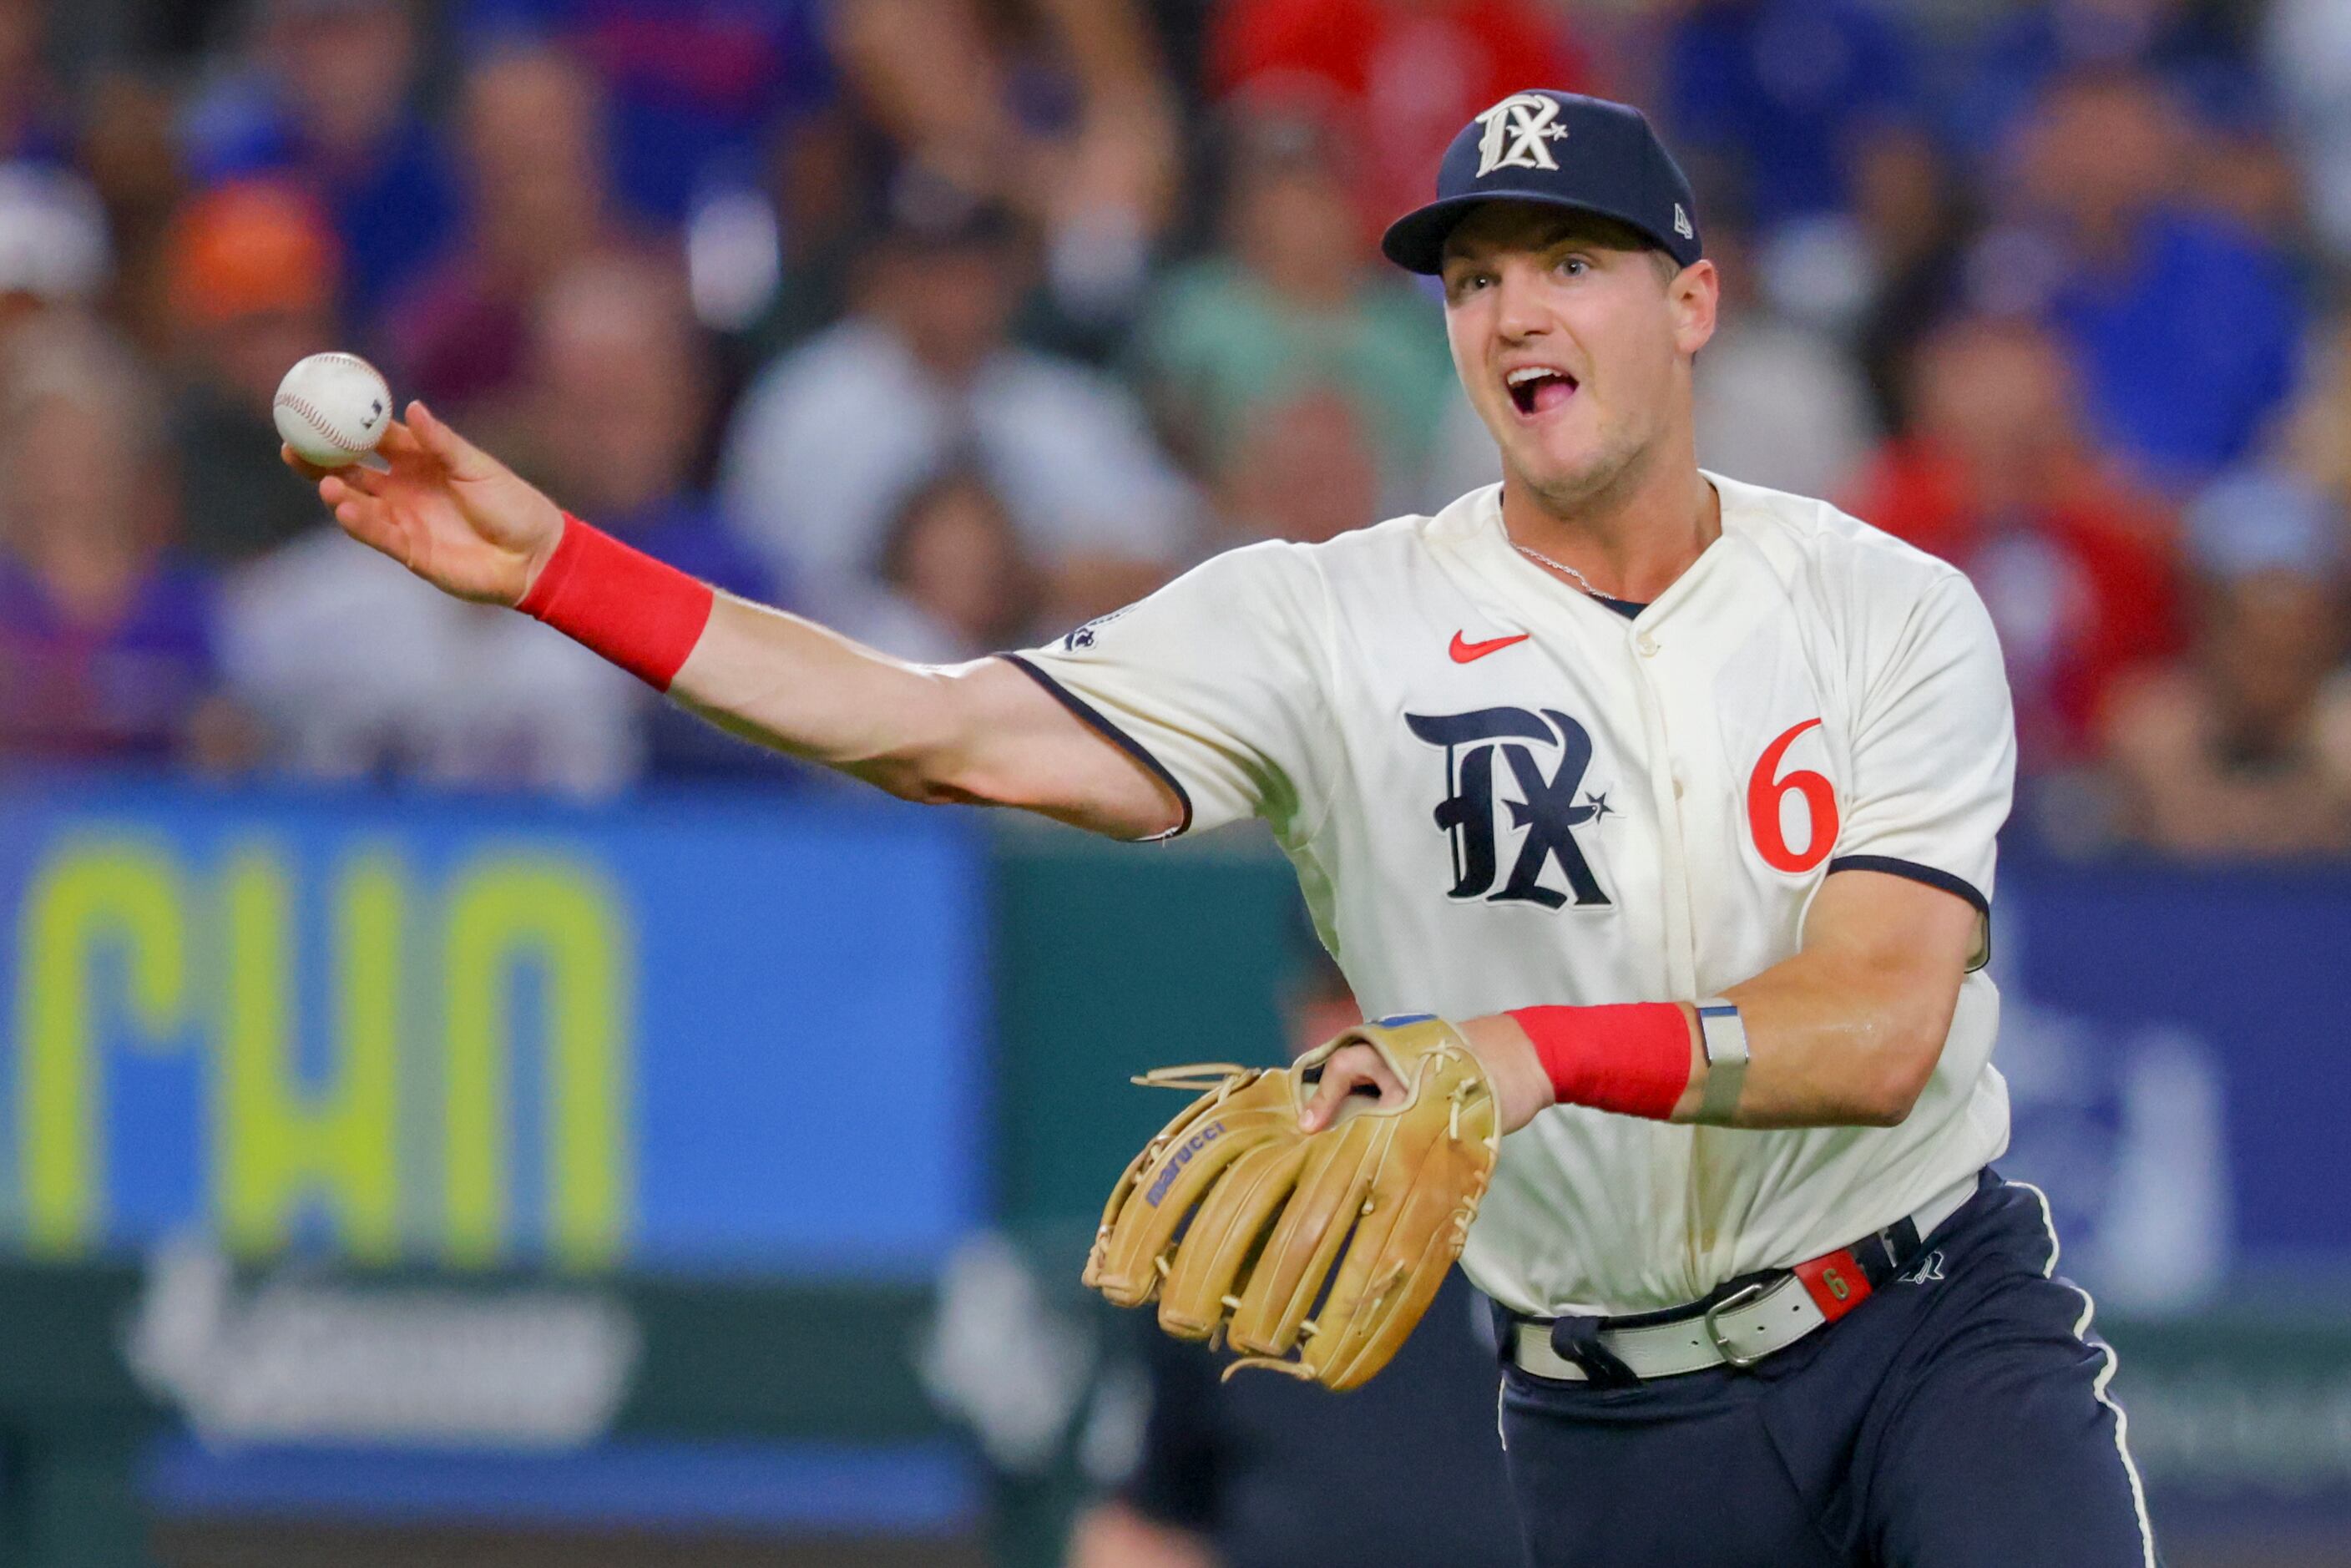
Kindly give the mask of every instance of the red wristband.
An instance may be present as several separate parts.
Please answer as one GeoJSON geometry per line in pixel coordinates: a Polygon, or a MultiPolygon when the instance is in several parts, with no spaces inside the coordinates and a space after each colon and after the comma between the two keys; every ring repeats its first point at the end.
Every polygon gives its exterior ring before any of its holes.
{"type": "Polygon", "coordinates": [[[664,693],[698,640],[712,612],[716,594],[708,585],[628,546],[565,512],[563,532],[557,548],[517,608],[560,632],[664,693]]]}
{"type": "Polygon", "coordinates": [[[1682,1008],[1671,1002],[1579,1007],[1552,1006],[1528,1008],[1509,1012],[1531,1040],[1561,1103],[1667,1121],[1689,1084],[1692,1064],[1690,1024],[1682,1008]]]}

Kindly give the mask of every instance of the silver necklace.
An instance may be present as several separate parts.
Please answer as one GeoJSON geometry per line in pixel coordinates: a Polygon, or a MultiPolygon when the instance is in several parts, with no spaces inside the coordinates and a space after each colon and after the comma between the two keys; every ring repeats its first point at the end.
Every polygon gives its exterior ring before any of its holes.
{"type": "Polygon", "coordinates": [[[1585,576],[1575,569],[1554,559],[1529,547],[1512,540],[1513,548],[1526,557],[1571,579],[1587,594],[1595,598],[1607,599],[1611,597],[1594,587],[1585,576]]]}

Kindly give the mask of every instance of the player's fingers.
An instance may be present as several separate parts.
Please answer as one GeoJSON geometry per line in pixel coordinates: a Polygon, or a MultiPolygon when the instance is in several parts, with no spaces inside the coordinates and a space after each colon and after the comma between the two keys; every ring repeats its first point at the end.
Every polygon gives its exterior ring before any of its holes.
{"type": "Polygon", "coordinates": [[[408,426],[425,451],[446,465],[454,475],[463,477],[479,477],[491,471],[491,460],[436,416],[420,400],[412,402],[408,409],[408,426]]]}
{"type": "Polygon", "coordinates": [[[1378,1097],[1383,1103],[1395,1103],[1405,1098],[1408,1092],[1404,1083],[1390,1068],[1385,1058],[1369,1044],[1348,1048],[1358,1054],[1358,1063],[1364,1081],[1377,1091],[1378,1097]]]}
{"type": "Polygon", "coordinates": [[[319,480],[318,487],[321,500],[331,509],[356,495],[381,499],[385,486],[384,476],[373,471],[356,466],[329,473],[319,480]]]}
{"type": "Polygon", "coordinates": [[[1334,1064],[1326,1066],[1320,1081],[1299,1117],[1301,1130],[1309,1134],[1319,1132],[1327,1125],[1352,1085],[1339,1071],[1334,1064]]]}
{"type": "Polygon", "coordinates": [[[1360,1089],[1369,1088],[1384,1102],[1401,1098],[1405,1092],[1376,1051],[1365,1045],[1350,1045],[1334,1053],[1323,1068],[1321,1081],[1301,1116],[1301,1130],[1309,1133],[1318,1132],[1330,1125],[1349,1096],[1360,1089]]]}
{"type": "Polygon", "coordinates": [[[378,444],[377,451],[390,461],[402,457],[424,457],[430,455],[409,425],[395,417],[388,422],[378,444]]]}
{"type": "Polygon", "coordinates": [[[367,496],[380,498],[385,494],[390,477],[388,471],[361,462],[339,471],[333,476],[349,489],[367,496]]]}
{"type": "Polygon", "coordinates": [[[346,491],[341,499],[332,505],[333,514],[338,523],[350,537],[406,564],[407,559],[401,531],[388,507],[375,499],[346,491]]]}
{"type": "Polygon", "coordinates": [[[313,464],[296,454],[289,444],[281,444],[281,459],[298,474],[315,484],[322,480],[333,471],[313,464]]]}

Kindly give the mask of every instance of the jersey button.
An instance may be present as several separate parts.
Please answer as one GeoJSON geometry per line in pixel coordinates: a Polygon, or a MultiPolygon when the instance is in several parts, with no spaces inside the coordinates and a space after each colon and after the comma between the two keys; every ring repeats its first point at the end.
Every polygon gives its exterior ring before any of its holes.
{"type": "Polygon", "coordinates": [[[1654,656],[1659,650],[1660,645],[1653,636],[1646,632],[1642,632],[1635,638],[1635,646],[1639,653],[1644,657],[1654,656]]]}

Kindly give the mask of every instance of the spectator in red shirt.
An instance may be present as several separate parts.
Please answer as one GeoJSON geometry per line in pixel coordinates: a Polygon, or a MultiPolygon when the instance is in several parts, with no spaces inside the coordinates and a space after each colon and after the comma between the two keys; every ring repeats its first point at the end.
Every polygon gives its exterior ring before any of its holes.
{"type": "Polygon", "coordinates": [[[2020,320],[1970,319],[1946,325],[1922,342],[1910,374],[1910,428],[1875,456],[1852,501],[1856,515],[1967,570],[1999,627],[2015,700],[2022,764],[2040,770],[2080,760],[2088,753],[2102,704],[2116,679],[2138,663],[2168,655],[2180,645],[2179,592],[2168,522],[2158,508],[2115,476],[2082,436],[2070,366],[2055,341],[2040,327],[2020,320]]]}
{"type": "Polygon", "coordinates": [[[2298,857],[2351,850],[2351,674],[2337,667],[2344,647],[2343,517],[2328,498],[2288,470],[2241,471],[2212,486],[2189,509],[2187,532],[2196,576],[2196,642],[2189,653],[2119,683],[2106,715],[2105,739],[2117,831],[2123,837],[2177,855],[2298,857]]]}
{"type": "Polygon", "coordinates": [[[1580,90],[1589,86],[1590,65],[1547,9],[1528,0],[1230,0],[1210,25],[1210,88],[1223,97],[1244,91],[1337,99],[1349,130],[1360,139],[1359,194],[1367,224],[1380,225],[1427,198],[1440,158],[1455,131],[1471,116],[1514,92],[1538,87],[1580,90]]]}

